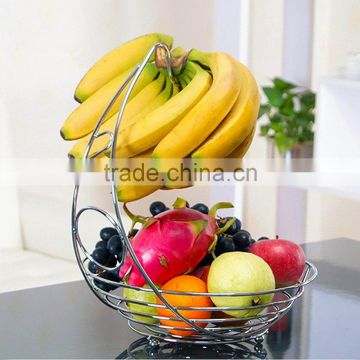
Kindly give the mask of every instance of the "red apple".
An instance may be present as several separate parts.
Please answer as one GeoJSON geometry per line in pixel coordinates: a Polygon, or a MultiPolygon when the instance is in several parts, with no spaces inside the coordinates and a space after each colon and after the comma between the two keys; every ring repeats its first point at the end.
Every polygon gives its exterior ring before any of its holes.
{"type": "Polygon", "coordinates": [[[278,239],[272,240],[262,240],[257,242],[250,247],[249,252],[260,257],[268,263],[273,272],[276,281],[276,285],[278,288],[288,286],[296,283],[300,278],[304,270],[305,262],[305,256],[302,248],[298,245],[288,240],[278,239]]]}
{"type": "Polygon", "coordinates": [[[210,265],[205,265],[207,266],[202,266],[194,270],[192,274],[190,275],[192,275],[199,278],[205,282],[206,284],[210,268],[210,265]]]}
{"type": "Polygon", "coordinates": [[[284,316],[269,328],[269,332],[274,333],[283,333],[289,330],[289,318],[288,314],[285,314],[284,316]]]}
{"type": "MultiPolygon", "coordinates": [[[[289,315],[287,312],[281,319],[277,321],[269,328],[269,332],[274,333],[279,333],[283,332],[288,331],[290,325],[289,320],[289,315]]],[[[284,295],[281,291],[281,293],[275,293],[274,297],[273,298],[272,302],[286,300],[288,296],[284,295]]],[[[266,312],[271,312],[274,310],[271,308],[267,308],[266,312]]]]}

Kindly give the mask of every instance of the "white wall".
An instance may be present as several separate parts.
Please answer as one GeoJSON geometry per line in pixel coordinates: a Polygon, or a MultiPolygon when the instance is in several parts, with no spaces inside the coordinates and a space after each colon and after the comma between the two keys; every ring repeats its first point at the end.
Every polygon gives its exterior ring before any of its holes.
{"type": "MultiPolygon", "coordinates": [[[[252,71],[258,83],[259,87],[269,84],[270,78],[282,75],[283,63],[283,28],[284,6],[284,0],[251,0],[249,14],[249,46],[248,65],[252,71]]],[[[266,143],[264,138],[256,136],[248,152],[247,157],[264,157],[266,153],[266,143]]]]}
{"type": "Polygon", "coordinates": [[[22,247],[22,243],[20,227],[17,188],[14,183],[15,175],[15,165],[12,158],[12,148],[10,138],[10,134],[8,122],[4,121],[7,115],[4,105],[0,99],[0,132],[1,136],[0,147],[0,199],[1,204],[0,219],[0,227],[1,231],[0,242],[0,250],[5,249],[18,249],[22,247]]]}
{"type": "MultiPolygon", "coordinates": [[[[283,30],[284,0],[250,0],[249,39],[249,66],[253,73],[260,87],[269,83],[269,79],[282,74],[283,64],[283,30]]],[[[261,187],[248,185],[245,189],[244,200],[244,220],[248,227],[254,234],[254,236],[276,235],[276,210],[277,189],[272,187],[261,187]]],[[[253,142],[246,157],[249,158],[263,158],[266,153],[266,143],[265,139],[256,134],[253,142]]]]}
{"type": "Polygon", "coordinates": [[[312,64],[313,27],[313,12],[314,0],[292,0],[284,2],[283,56],[283,65],[282,74],[285,79],[307,87],[311,86],[312,64]]]}
{"type": "Polygon", "coordinates": [[[250,15],[249,30],[250,34],[249,51],[249,65],[254,72],[255,77],[260,84],[264,84],[268,82],[271,77],[281,75],[282,71],[283,33],[283,24],[284,0],[250,0],[250,15]]]}
{"type": "Polygon", "coordinates": [[[313,87],[317,88],[319,77],[326,75],[333,75],[339,73],[346,63],[346,59],[347,55],[360,52],[360,2],[357,0],[315,0],[314,30],[313,59],[313,87]]]}

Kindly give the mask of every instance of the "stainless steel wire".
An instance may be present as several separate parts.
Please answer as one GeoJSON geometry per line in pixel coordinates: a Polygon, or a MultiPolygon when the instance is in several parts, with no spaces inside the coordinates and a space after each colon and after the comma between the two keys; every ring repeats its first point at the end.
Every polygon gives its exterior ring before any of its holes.
{"type": "MultiPolygon", "coordinates": [[[[88,285],[94,294],[106,305],[116,310],[127,320],[131,329],[142,335],[171,342],[177,342],[207,344],[232,343],[260,336],[266,333],[269,327],[277,321],[289,311],[295,300],[303,294],[305,286],[315,279],[317,275],[317,268],[312,264],[306,261],[306,268],[300,282],[290,286],[269,291],[265,291],[234,293],[207,293],[206,296],[217,297],[240,297],[270,294],[281,294],[285,298],[265,304],[251,306],[225,307],[194,307],[174,306],[168,302],[164,295],[168,294],[188,296],[204,296],[204,293],[194,292],[180,292],[159,290],[148,276],[136,255],[126,234],[121,213],[117,199],[115,179],[111,177],[111,191],[115,217],[102,209],[94,206],[87,206],[77,210],[80,185],[80,174],[76,174],[72,206],[72,233],[74,252],[81,271],[88,285]],[[94,211],[104,216],[118,232],[125,251],[116,267],[107,267],[97,262],[86,249],[79,234],[79,220],[82,214],[87,211],[94,211]],[[89,260],[97,265],[101,272],[111,270],[118,270],[123,264],[128,252],[134,264],[138,267],[150,288],[141,288],[121,282],[120,283],[103,278],[100,274],[92,274],[87,267],[89,260]],[[261,313],[239,319],[226,317],[202,319],[191,319],[184,316],[181,310],[206,311],[210,313],[228,311],[253,311],[257,309],[261,313]],[[125,298],[120,292],[125,289],[131,289],[135,291],[153,292],[161,301],[163,305],[125,298]],[[168,308],[174,317],[149,314],[149,310],[163,309],[168,308]],[[169,332],[175,330],[195,330],[197,334],[187,337],[180,336],[169,332]],[[113,286],[117,290],[105,291],[97,286],[95,280],[113,286]],[[160,320],[170,320],[176,322],[178,326],[172,326],[161,324],[160,320]],[[131,309],[131,304],[143,307],[147,311],[135,311],[131,309]],[[150,323],[145,319],[151,319],[155,323],[150,323]],[[202,327],[204,323],[208,323],[206,327],[202,327]]],[[[142,63],[136,66],[119,88],[103,112],[88,142],[83,158],[84,165],[88,159],[93,158],[110,149],[110,161],[115,160],[119,128],[126,106],[134,87],[146,65],[158,49],[163,49],[165,53],[167,71],[171,81],[176,82],[171,70],[171,54],[169,49],[165,44],[159,43],[154,45],[145,57],[142,63]],[[98,132],[109,111],[114,105],[116,100],[128,85],[127,90],[121,103],[113,133],[110,131],[98,132]],[[104,148],[88,157],[95,138],[109,135],[109,142],[104,148]]]]}

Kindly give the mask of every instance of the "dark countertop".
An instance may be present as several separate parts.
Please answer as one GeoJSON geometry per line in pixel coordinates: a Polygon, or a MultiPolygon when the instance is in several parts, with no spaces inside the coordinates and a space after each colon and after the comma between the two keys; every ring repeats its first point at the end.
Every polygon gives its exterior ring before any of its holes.
{"type": "MultiPolygon", "coordinates": [[[[140,338],[128,328],[127,321],[114,311],[104,306],[90,291],[84,281],[63,284],[0,294],[0,358],[112,358],[127,356],[126,350],[132,342],[140,338]]],[[[304,246],[308,259],[316,264],[320,273],[316,280],[306,288],[304,295],[296,302],[286,318],[282,319],[266,337],[263,344],[269,358],[360,358],[359,330],[360,324],[360,241],[345,239],[335,239],[321,242],[311,243],[304,246]]],[[[234,349],[229,346],[205,349],[184,347],[163,344],[157,354],[144,351],[144,341],[137,344],[137,357],[142,358],[146,356],[154,358],[162,357],[225,358],[252,357],[238,347],[234,349]]]]}

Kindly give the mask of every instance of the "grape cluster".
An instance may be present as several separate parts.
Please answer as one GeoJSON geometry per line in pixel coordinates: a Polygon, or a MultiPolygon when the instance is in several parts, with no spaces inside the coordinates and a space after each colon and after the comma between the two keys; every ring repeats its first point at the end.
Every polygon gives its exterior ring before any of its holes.
{"type": "MultiPolygon", "coordinates": [[[[123,247],[120,237],[116,229],[111,227],[105,227],[100,232],[100,236],[101,240],[97,242],[94,250],[91,255],[96,262],[104,266],[112,268],[116,266],[118,261],[120,261],[122,257],[123,247]]],[[[107,270],[105,271],[94,262],[90,261],[88,265],[88,268],[90,272],[97,275],[102,278],[116,282],[121,282],[118,274],[118,270],[107,270]]],[[[107,292],[116,289],[118,286],[106,283],[96,278],[93,283],[99,288],[107,292]]]]}

